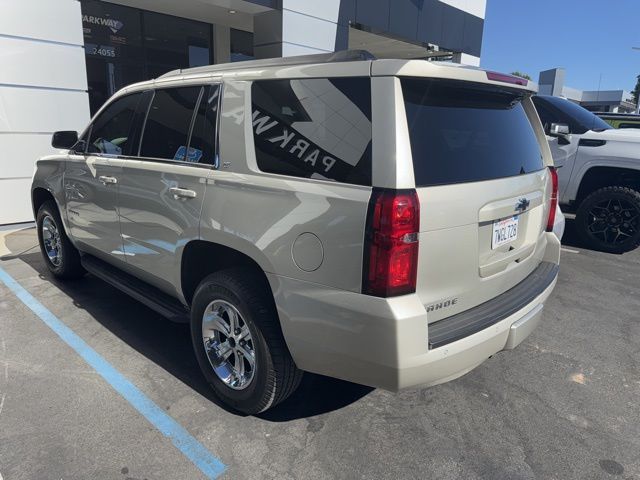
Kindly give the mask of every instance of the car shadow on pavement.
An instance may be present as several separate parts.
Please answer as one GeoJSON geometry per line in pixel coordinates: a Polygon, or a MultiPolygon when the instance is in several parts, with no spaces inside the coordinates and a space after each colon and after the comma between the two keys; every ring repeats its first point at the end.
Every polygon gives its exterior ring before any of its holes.
{"type": "MultiPolygon", "coordinates": [[[[584,250],[598,251],[603,252],[600,250],[595,250],[590,246],[586,244],[583,240],[581,240],[577,232],[576,221],[573,219],[566,218],[565,227],[565,231],[563,235],[562,241],[562,245],[568,247],[578,248],[584,250]]],[[[623,253],[602,252],[608,255],[612,255],[619,256],[625,254],[623,253]]]]}
{"type": "Polygon", "coordinates": [[[284,422],[297,419],[310,417],[340,409],[357,401],[372,392],[374,388],[315,374],[305,373],[300,386],[292,396],[281,404],[257,416],[262,419],[274,422],[284,422]]]}
{"type": "Polygon", "coordinates": [[[584,244],[580,240],[578,236],[576,231],[575,220],[566,218],[565,223],[565,228],[564,233],[562,239],[562,245],[567,246],[579,248],[584,248],[584,244]]]}
{"type": "Polygon", "coordinates": [[[562,239],[562,245],[564,246],[585,249],[589,249],[579,237],[577,233],[576,228],[575,220],[567,218],[565,224],[565,230],[562,239]]]}
{"type": "MultiPolygon", "coordinates": [[[[216,398],[201,373],[192,349],[189,325],[171,322],[98,278],[88,275],[78,281],[62,282],[54,279],[47,270],[38,248],[16,249],[14,254],[3,257],[1,261],[19,260],[27,264],[37,271],[40,278],[51,283],[73,300],[74,307],[87,312],[90,316],[131,347],[155,363],[201,395],[230,413],[239,414],[227,407],[216,398]]],[[[257,417],[269,421],[280,422],[309,417],[339,409],[351,404],[371,392],[372,388],[315,374],[305,373],[300,387],[289,399],[257,417]]]]}

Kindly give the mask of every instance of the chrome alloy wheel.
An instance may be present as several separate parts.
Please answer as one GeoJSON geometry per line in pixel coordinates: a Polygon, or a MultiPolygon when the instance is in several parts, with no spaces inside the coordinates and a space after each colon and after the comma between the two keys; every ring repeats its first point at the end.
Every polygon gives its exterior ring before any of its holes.
{"type": "Polygon", "coordinates": [[[44,217],[42,224],[42,237],[45,251],[49,260],[55,267],[60,267],[62,260],[62,254],[60,233],[52,217],[48,215],[44,217]]]}
{"type": "Polygon", "coordinates": [[[205,350],[209,361],[218,378],[229,387],[235,390],[243,390],[248,386],[254,377],[255,369],[255,356],[254,343],[248,326],[234,306],[223,300],[215,300],[208,305],[204,312],[202,320],[202,334],[205,350]]]}

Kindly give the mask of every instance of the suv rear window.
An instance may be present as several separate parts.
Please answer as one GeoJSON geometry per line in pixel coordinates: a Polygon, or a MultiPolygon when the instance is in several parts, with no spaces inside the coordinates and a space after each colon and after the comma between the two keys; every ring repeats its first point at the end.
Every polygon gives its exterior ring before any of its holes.
{"type": "Polygon", "coordinates": [[[252,86],[252,120],[257,164],[261,171],[297,177],[322,179],[361,185],[371,185],[371,91],[369,78],[350,77],[346,78],[326,78],[255,81],[252,86]]]}
{"type": "Polygon", "coordinates": [[[544,168],[543,157],[532,126],[521,103],[524,97],[522,92],[466,82],[431,79],[402,78],[401,81],[409,130],[416,186],[420,187],[489,180],[530,173],[544,168]]]}

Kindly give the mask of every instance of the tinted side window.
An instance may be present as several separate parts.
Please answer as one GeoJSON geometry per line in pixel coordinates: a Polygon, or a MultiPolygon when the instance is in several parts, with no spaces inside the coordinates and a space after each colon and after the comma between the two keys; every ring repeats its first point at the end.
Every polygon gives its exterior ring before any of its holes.
{"type": "Polygon", "coordinates": [[[91,128],[89,144],[87,150],[90,153],[98,153],[114,155],[129,155],[133,147],[135,149],[134,140],[131,135],[132,125],[137,106],[141,95],[140,93],[134,93],[117,99],[112,103],[96,118],[91,128]]]}
{"type": "Polygon", "coordinates": [[[534,104],[542,124],[544,128],[545,133],[549,133],[550,129],[552,123],[561,123],[557,116],[550,110],[543,100],[541,100],[534,98],[534,104]]]}
{"type": "Polygon", "coordinates": [[[533,99],[536,109],[545,108],[552,114],[556,123],[568,124],[571,133],[578,134],[583,134],[590,130],[600,131],[612,128],[609,124],[583,107],[563,98],[547,96],[541,97],[536,95],[533,99]]]}
{"type": "Polygon", "coordinates": [[[530,173],[544,168],[541,150],[531,124],[521,103],[524,95],[519,91],[465,82],[405,78],[401,80],[409,130],[416,186],[429,186],[468,182],[475,182],[530,173]]]}
{"type": "Polygon", "coordinates": [[[562,110],[558,108],[546,99],[535,95],[532,99],[540,117],[546,133],[548,133],[552,123],[564,124],[568,125],[571,133],[585,133],[586,129],[582,128],[572,117],[568,115],[562,110]]]}
{"type": "Polygon", "coordinates": [[[144,157],[184,161],[186,156],[188,137],[194,111],[203,87],[198,87],[170,88],[156,91],[149,110],[142,137],[140,156],[144,157]]]}
{"type": "Polygon", "coordinates": [[[199,106],[193,129],[186,161],[191,162],[203,163],[213,165],[215,164],[215,147],[217,136],[216,131],[220,88],[217,84],[209,87],[206,87],[199,106]]]}
{"type": "Polygon", "coordinates": [[[320,78],[306,79],[255,81],[252,86],[252,119],[255,148],[258,166],[262,171],[298,177],[322,179],[361,185],[371,185],[371,91],[369,78],[320,78]]]}

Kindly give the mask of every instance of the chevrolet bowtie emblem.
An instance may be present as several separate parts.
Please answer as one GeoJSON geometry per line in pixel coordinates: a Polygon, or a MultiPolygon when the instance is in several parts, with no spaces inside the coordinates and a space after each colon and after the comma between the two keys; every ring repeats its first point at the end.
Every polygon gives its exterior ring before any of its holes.
{"type": "Polygon", "coordinates": [[[525,198],[521,198],[518,202],[515,207],[515,211],[519,211],[522,212],[526,211],[530,204],[529,200],[525,198]]]}

